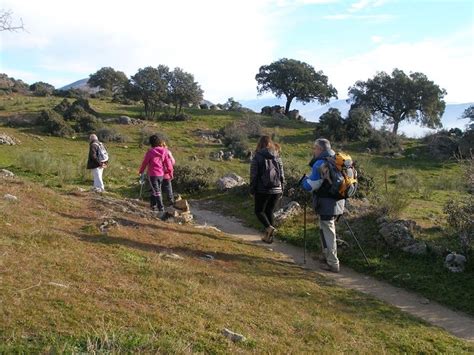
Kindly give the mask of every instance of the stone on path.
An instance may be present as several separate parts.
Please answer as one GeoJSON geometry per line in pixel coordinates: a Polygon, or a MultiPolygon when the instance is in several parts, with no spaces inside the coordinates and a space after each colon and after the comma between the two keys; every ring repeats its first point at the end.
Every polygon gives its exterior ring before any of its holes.
{"type": "Polygon", "coordinates": [[[226,328],[225,327],[222,331],[222,334],[230,340],[234,342],[238,342],[247,340],[246,339],[245,336],[242,335],[234,332],[226,328]]]}

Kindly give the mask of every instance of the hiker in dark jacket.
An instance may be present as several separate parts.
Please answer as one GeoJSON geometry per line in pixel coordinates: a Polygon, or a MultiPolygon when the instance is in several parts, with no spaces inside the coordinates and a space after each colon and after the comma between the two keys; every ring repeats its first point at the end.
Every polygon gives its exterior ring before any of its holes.
{"type": "Polygon", "coordinates": [[[338,200],[328,195],[328,189],[329,183],[325,177],[327,175],[325,169],[327,169],[326,158],[336,155],[331,148],[330,142],[327,139],[321,138],[315,141],[313,148],[314,157],[310,163],[312,170],[311,175],[302,180],[302,188],[313,193],[313,204],[315,211],[319,216],[320,234],[322,249],[322,253],[320,260],[322,263],[321,268],[334,272],[339,272],[340,267],[337,255],[336,232],[335,223],[337,216],[342,215],[344,211],[345,203],[344,199],[338,200]]]}
{"type": "Polygon", "coordinates": [[[103,179],[103,169],[107,166],[107,162],[100,162],[99,159],[99,154],[98,154],[100,142],[95,134],[91,134],[89,138],[90,145],[89,146],[89,151],[87,165],[87,169],[90,169],[92,171],[93,179],[93,186],[92,190],[96,192],[104,192],[105,190],[103,179]]]}
{"type": "Polygon", "coordinates": [[[277,203],[282,196],[284,180],[284,172],[282,162],[273,142],[269,136],[261,136],[256,148],[255,154],[251,162],[250,173],[250,193],[254,196],[255,202],[255,214],[265,228],[265,233],[261,240],[267,243],[272,243],[276,230],[274,226],[274,210],[277,203]]]}

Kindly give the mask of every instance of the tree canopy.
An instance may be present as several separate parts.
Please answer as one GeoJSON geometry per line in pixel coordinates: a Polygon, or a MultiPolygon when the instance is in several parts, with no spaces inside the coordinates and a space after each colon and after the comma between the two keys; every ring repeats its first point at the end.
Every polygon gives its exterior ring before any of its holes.
{"type": "Polygon", "coordinates": [[[412,121],[424,126],[431,128],[435,128],[442,127],[441,120],[445,107],[444,96],[447,92],[431,81],[422,73],[417,72],[406,75],[402,70],[394,69],[391,75],[384,72],[377,73],[373,78],[366,81],[357,81],[353,86],[349,88],[349,99],[353,104],[354,107],[362,107],[366,108],[377,118],[383,119],[384,123],[393,125],[392,133],[397,134],[400,121],[412,121]]]}
{"type": "Polygon", "coordinates": [[[117,71],[111,67],[103,67],[95,73],[90,75],[88,82],[89,86],[96,86],[113,94],[123,91],[128,82],[127,76],[121,71],[117,71]]]}
{"type": "Polygon", "coordinates": [[[194,77],[192,74],[188,73],[177,67],[170,73],[169,78],[168,90],[169,90],[168,96],[175,107],[175,114],[181,113],[182,106],[188,104],[199,104],[203,97],[203,91],[200,87],[198,83],[194,81],[194,77]]]}
{"type": "Polygon", "coordinates": [[[131,77],[130,84],[128,88],[128,94],[133,98],[139,99],[143,101],[144,105],[145,116],[151,118],[155,116],[160,101],[164,101],[166,99],[167,91],[167,83],[163,78],[158,68],[147,67],[139,70],[135,75],[131,77]]]}
{"type": "Polygon", "coordinates": [[[47,96],[52,95],[55,89],[54,86],[48,83],[42,82],[40,81],[30,85],[29,89],[32,91],[35,96],[47,96]]]}
{"type": "Polygon", "coordinates": [[[317,101],[321,103],[328,103],[331,97],[337,98],[337,91],[332,85],[328,84],[328,78],[320,71],[316,72],[314,68],[308,64],[297,60],[284,58],[267,65],[261,66],[258,73],[255,78],[258,84],[257,89],[260,94],[268,91],[272,92],[279,98],[284,95],[286,97],[285,114],[288,113],[293,99],[303,103],[308,103],[313,101],[317,101]]]}

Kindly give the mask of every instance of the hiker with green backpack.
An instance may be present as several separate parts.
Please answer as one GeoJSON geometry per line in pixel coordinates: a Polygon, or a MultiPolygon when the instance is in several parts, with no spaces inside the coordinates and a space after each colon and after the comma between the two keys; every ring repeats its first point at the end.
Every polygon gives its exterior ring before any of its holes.
{"type": "Polygon", "coordinates": [[[335,225],[337,217],[343,214],[345,205],[345,199],[353,196],[357,188],[357,174],[352,165],[352,159],[347,155],[336,153],[332,150],[329,140],[323,138],[319,138],[314,142],[313,149],[313,158],[309,164],[312,170],[310,176],[302,178],[301,185],[303,189],[313,194],[313,206],[317,215],[319,215],[320,237],[322,248],[322,254],[319,259],[322,263],[321,268],[337,273],[340,269],[339,260],[337,256],[336,231],[335,225]]]}
{"type": "Polygon", "coordinates": [[[251,162],[250,171],[250,194],[254,197],[255,203],[255,214],[265,229],[262,241],[268,243],[272,243],[276,230],[274,226],[274,210],[283,193],[284,173],[282,161],[279,155],[279,147],[273,142],[269,136],[262,136],[258,141],[254,157],[251,162]]]}

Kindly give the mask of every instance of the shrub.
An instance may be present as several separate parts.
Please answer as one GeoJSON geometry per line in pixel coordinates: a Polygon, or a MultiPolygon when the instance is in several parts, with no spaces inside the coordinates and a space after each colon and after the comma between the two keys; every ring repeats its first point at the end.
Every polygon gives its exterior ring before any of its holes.
{"type": "Polygon", "coordinates": [[[375,188],[375,182],[374,177],[369,174],[358,162],[354,162],[354,165],[357,171],[358,177],[357,176],[358,182],[358,187],[355,196],[357,198],[366,198],[370,196],[374,192],[375,188]]]}
{"type": "Polygon", "coordinates": [[[184,113],[181,113],[174,116],[174,118],[175,121],[187,121],[192,119],[192,116],[188,114],[184,113]]]}
{"type": "Polygon", "coordinates": [[[174,179],[173,183],[177,191],[181,193],[194,193],[202,191],[208,188],[212,184],[215,173],[214,169],[210,167],[196,166],[191,166],[187,165],[183,166],[177,165],[174,168],[174,179]]]}
{"type": "Polygon", "coordinates": [[[67,112],[70,110],[71,106],[70,102],[65,97],[60,103],[53,108],[53,110],[60,114],[64,116],[66,113],[67,112]]]}
{"type": "Polygon", "coordinates": [[[400,137],[390,132],[383,130],[379,131],[377,130],[373,130],[367,143],[368,147],[375,150],[379,152],[387,153],[394,152],[398,152],[402,149],[400,137]]]}
{"type": "Polygon", "coordinates": [[[19,114],[12,116],[8,117],[5,121],[5,125],[11,127],[28,127],[33,126],[38,123],[38,117],[35,115],[28,115],[24,114],[20,115],[19,114]]]}
{"type": "Polygon", "coordinates": [[[344,121],[339,110],[334,108],[330,108],[327,112],[321,115],[314,131],[315,137],[323,137],[327,138],[332,141],[340,141],[346,139],[346,133],[345,128],[344,121]]]}
{"type": "Polygon", "coordinates": [[[113,129],[104,127],[104,128],[99,129],[96,134],[97,134],[98,139],[103,142],[117,142],[121,143],[126,142],[128,141],[128,137],[124,136],[115,130],[113,129]]]}
{"type": "Polygon", "coordinates": [[[86,113],[83,114],[76,118],[75,130],[79,132],[90,133],[97,131],[101,128],[101,124],[97,119],[96,117],[90,114],[86,113]]]}
{"type": "Polygon", "coordinates": [[[80,114],[83,110],[87,113],[92,115],[97,116],[97,112],[95,111],[91,108],[88,100],[83,98],[79,98],[71,104],[69,109],[64,113],[64,118],[74,120],[74,116],[80,114]]]}
{"type": "Polygon", "coordinates": [[[38,123],[43,126],[45,131],[53,135],[63,137],[72,136],[74,133],[74,131],[64,119],[56,112],[52,110],[43,110],[40,115],[39,120],[38,118],[38,123]]]}
{"type": "Polygon", "coordinates": [[[457,201],[453,200],[448,201],[444,207],[444,211],[447,215],[447,222],[459,236],[461,247],[466,257],[471,248],[471,245],[474,237],[474,197],[471,195],[457,201]]]}
{"type": "Polygon", "coordinates": [[[440,159],[453,157],[454,155],[458,153],[459,142],[459,138],[455,132],[451,133],[445,130],[443,130],[438,132],[424,137],[423,141],[427,146],[430,153],[434,158],[440,159]]]}

